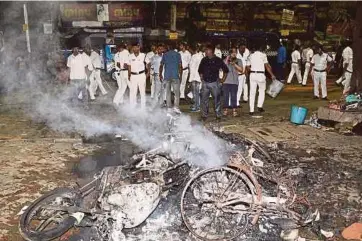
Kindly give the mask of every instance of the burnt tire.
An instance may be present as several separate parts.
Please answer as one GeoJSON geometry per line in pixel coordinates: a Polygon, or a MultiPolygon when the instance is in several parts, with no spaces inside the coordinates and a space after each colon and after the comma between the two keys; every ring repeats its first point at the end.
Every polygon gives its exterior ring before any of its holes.
{"type": "Polygon", "coordinates": [[[62,220],[56,226],[49,229],[40,231],[32,230],[31,225],[34,216],[45,206],[57,198],[67,198],[70,202],[76,206],[79,206],[81,201],[81,196],[76,190],[68,188],[57,188],[42,196],[33,202],[25,211],[20,218],[19,229],[20,233],[25,240],[32,241],[45,241],[52,240],[61,236],[71,228],[72,228],[77,220],[73,217],[69,216],[69,213],[65,213],[66,217],[62,220]]]}

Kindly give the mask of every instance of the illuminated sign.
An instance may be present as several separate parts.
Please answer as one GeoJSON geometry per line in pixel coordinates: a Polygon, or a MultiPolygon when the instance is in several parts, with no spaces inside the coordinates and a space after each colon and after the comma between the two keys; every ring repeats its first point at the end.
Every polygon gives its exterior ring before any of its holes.
{"type": "Polygon", "coordinates": [[[145,13],[144,8],[142,4],[136,4],[122,3],[120,4],[109,4],[109,20],[112,21],[138,21],[143,20],[143,17],[145,13]]]}
{"type": "Polygon", "coordinates": [[[176,32],[170,32],[169,34],[169,38],[170,40],[174,40],[178,39],[178,33],[176,32]]]}
{"type": "Polygon", "coordinates": [[[61,19],[64,21],[97,21],[97,8],[96,4],[87,4],[81,3],[79,4],[62,4],[60,5],[61,19]]]}

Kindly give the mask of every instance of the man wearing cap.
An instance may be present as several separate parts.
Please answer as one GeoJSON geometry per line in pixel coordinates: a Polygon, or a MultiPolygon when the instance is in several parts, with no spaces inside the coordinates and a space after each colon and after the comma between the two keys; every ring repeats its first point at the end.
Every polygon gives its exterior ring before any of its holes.
{"type": "Polygon", "coordinates": [[[182,76],[182,64],[181,55],[175,51],[175,43],[171,42],[168,50],[163,56],[161,62],[160,69],[159,67],[160,80],[165,82],[166,96],[166,100],[168,109],[172,109],[171,96],[171,87],[173,90],[175,95],[174,98],[174,104],[173,109],[176,113],[180,113],[179,105],[180,95],[180,80],[182,76]],[[163,70],[165,70],[164,75],[163,70]]]}
{"type": "Polygon", "coordinates": [[[118,52],[115,54],[114,58],[116,73],[116,77],[118,88],[115,95],[113,99],[113,103],[116,105],[123,104],[124,102],[124,94],[126,90],[130,83],[129,84],[128,75],[128,66],[127,66],[129,59],[129,53],[124,44],[122,44],[118,46],[118,52]]]}
{"type": "Polygon", "coordinates": [[[145,62],[145,54],[140,52],[140,48],[139,44],[135,43],[132,48],[133,53],[129,55],[128,66],[128,76],[130,83],[130,102],[131,106],[136,106],[137,99],[137,95],[138,91],[140,92],[141,106],[142,109],[144,109],[146,105],[146,85],[145,62]]]}
{"type": "Polygon", "coordinates": [[[264,112],[263,106],[265,97],[266,81],[265,71],[266,69],[271,76],[273,80],[275,77],[272,71],[271,67],[268,62],[266,54],[261,51],[262,47],[261,44],[254,43],[253,45],[252,52],[249,56],[246,63],[247,67],[247,71],[250,75],[250,94],[249,103],[250,109],[249,114],[254,115],[256,92],[258,87],[259,91],[257,106],[260,113],[264,112]]]}
{"type": "MultiPolygon", "coordinates": [[[[152,44],[151,47],[151,51],[146,54],[145,61],[145,62],[148,67],[150,63],[153,56],[157,55],[157,49],[155,44],[152,44]]],[[[151,98],[155,97],[154,96],[155,87],[154,84],[154,75],[153,73],[155,72],[152,66],[151,67],[148,71],[149,79],[150,77],[151,89],[151,98]]]]}
{"type": "Polygon", "coordinates": [[[181,56],[182,66],[182,78],[180,88],[180,98],[183,99],[185,98],[185,91],[187,80],[189,76],[189,65],[191,60],[191,56],[190,52],[186,49],[186,45],[185,43],[181,43],[179,47],[180,47],[180,51],[179,52],[181,56]]]}
{"type": "Polygon", "coordinates": [[[323,50],[322,46],[318,46],[317,49],[317,53],[312,57],[311,64],[313,71],[314,93],[314,99],[319,99],[319,84],[321,84],[322,94],[322,99],[324,100],[328,100],[327,95],[327,89],[326,82],[327,74],[328,74],[331,67],[332,60],[333,60],[328,54],[323,52],[323,50]]]}

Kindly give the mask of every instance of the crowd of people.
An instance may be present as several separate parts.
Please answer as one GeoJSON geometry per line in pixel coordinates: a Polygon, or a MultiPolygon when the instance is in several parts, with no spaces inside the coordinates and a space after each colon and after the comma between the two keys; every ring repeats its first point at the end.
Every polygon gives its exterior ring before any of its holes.
{"type": "MultiPolygon", "coordinates": [[[[266,85],[266,72],[272,79],[290,84],[295,74],[299,84],[306,86],[309,75],[313,77],[314,89],[314,98],[320,98],[319,87],[321,85],[322,93],[321,98],[327,100],[327,94],[326,79],[333,60],[328,54],[323,52],[322,46],[306,46],[301,52],[301,46],[294,44],[294,50],[291,54],[291,71],[286,81],[284,74],[287,61],[287,51],[282,42],[278,50],[277,61],[274,74],[267,57],[263,50],[263,45],[256,42],[251,45],[249,50],[244,42],[239,43],[237,47],[232,47],[227,56],[222,56],[220,45],[204,44],[189,45],[185,43],[176,44],[172,42],[168,44],[152,44],[150,53],[142,53],[139,43],[134,43],[131,48],[127,48],[126,44],[119,44],[114,56],[115,72],[118,88],[113,98],[113,103],[117,106],[127,104],[137,109],[138,92],[140,97],[140,108],[146,108],[146,104],[156,107],[166,107],[180,114],[179,102],[187,97],[192,98],[191,112],[201,112],[201,117],[204,121],[208,117],[210,96],[213,100],[216,119],[230,114],[235,117],[239,116],[240,103],[249,103],[249,114],[254,115],[256,111],[260,113],[264,112],[263,106],[265,97],[266,85]],[[149,79],[151,87],[151,103],[147,104],[146,97],[146,83],[149,79]],[[258,90],[258,97],[255,110],[255,104],[258,90]],[[302,76],[302,64],[305,70],[302,76]],[[124,97],[129,92],[128,98],[124,97]],[[125,99],[130,99],[126,104],[125,99]]],[[[97,52],[89,48],[85,48],[84,53],[79,53],[78,48],[74,48],[72,54],[68,58],[67,65],[70,70],[70,81],[76,91],[75,95],[80,99],[88,93],[91,100],[95,99],[95,93],[98,87],[103,95],[107,94],[100,77],[101,57],[97,52]],[[88,79],[90,84],[86,84],[88,79]]],[[[340,79],[335,83],[344,85],[344,92],[348,91],[351,79],[353,54],[349,42],[342,54],[344,71],[340,79]]]]}
{"type": "MultiPolygon", "coordinates": [[[[295,43],[293,51],[291,54],[291,61],[290,72],[286,82],[286,83],[290,85],[295,74],[296,75],[298,83],[305,87],[309,76],[312,77],[314,88],[314,99],[319,99],[321,96],[323,100],[328,100],[327,95],[327,76],[335,62],[335,56],[332,56],[325,52],[322,45],[312,45],[308,43],[303,46],[302,50],[300,45],[296,44],[295,43]],[[319,93],[319,87],[322,91],[322,97],[319,93]],[[304,72],[302,76],[302,70],[304,67],[304,72]]],[[[343,87],[343,94],[347,94],[350,89],[351,80],[353,68],[353,52],[351,46],[351,41],[346,41],[343,45],[343,51],[339,62],[337,66],[343,69],[340,77],[336,82],[336,84],[343,87]]],[[[284,76],[287,59],[286,49],[282,41],[278,50],[277,61],[277,79],[285,83],[285,76],[284,76]]]]}

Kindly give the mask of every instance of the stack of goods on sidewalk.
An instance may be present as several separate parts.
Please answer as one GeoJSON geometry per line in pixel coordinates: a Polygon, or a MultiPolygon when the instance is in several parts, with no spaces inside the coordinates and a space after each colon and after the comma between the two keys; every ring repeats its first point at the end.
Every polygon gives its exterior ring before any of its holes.
{"type": "Polygon", "coordinates": [[[338,101],[332,101],[328,104],[328,108],[342,111],[347,112],[362,112],[362,93],[354,93],[356,94],[351,94],[347,96],[343,99],[338,101]]]}
{"type": "Polygon", "coordinates": [[[362,112],[362,93],[357,93],[349,95],[348,95],[345,100],[345,104],[343,105],[341,109],[342,111],[355,112],[362,112]]]}

